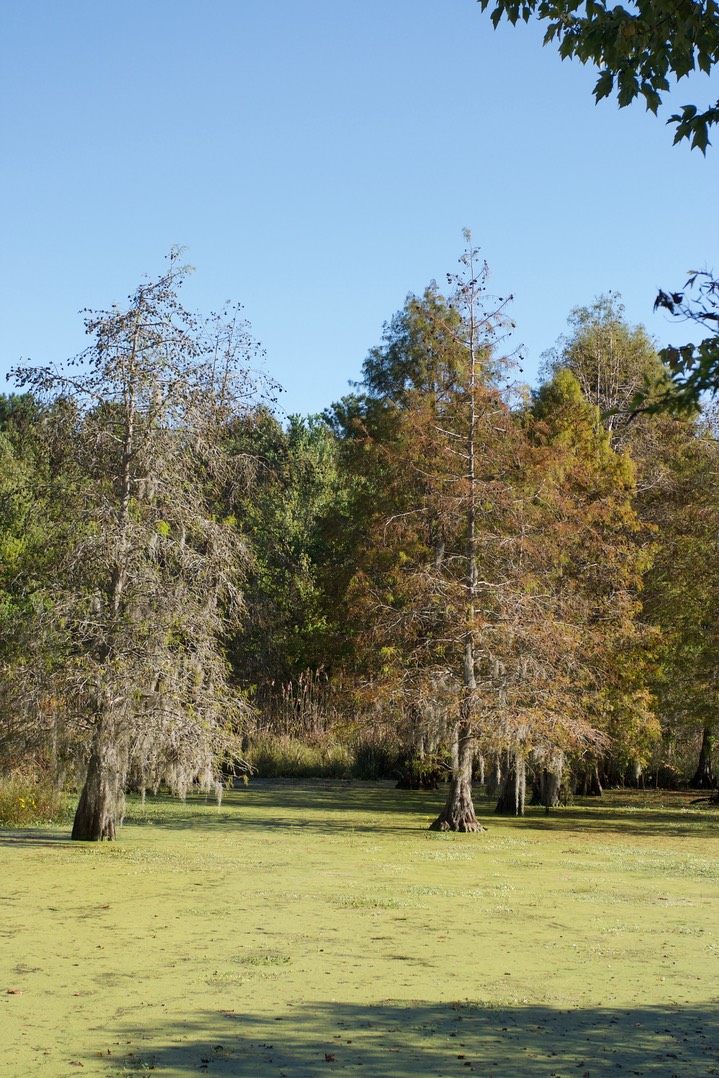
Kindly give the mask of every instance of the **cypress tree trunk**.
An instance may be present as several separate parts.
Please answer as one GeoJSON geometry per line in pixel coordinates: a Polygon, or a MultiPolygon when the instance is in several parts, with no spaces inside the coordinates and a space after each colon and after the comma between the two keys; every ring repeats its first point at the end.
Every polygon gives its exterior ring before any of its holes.
{"type": "Polygon", "coordinates": [[[436,831],[477,832],[484,830],[475,815],[471,792],[472,774],[473,740],[470,724],[464,721],[458,725],[456,737],[457,763],[452,773],[447,801],[441,813],[428,829],[436,831]]]}
{"type": "Polygon", "coordinates": [[[480,786],[485,786],[485,763],[483,755],[478,755],[475,762],[475,768],[477,780],[480,786]]]}
{"type": "Polygon", "coordinates": [[[123,764],[123,755],[115,739],[112,725],[104,721],[99,725],[94,738],[89,760],[86,779],[75,816],[71,836],[73,840],[88,841],[114,840],[124,811],[124,786],[125,768],[123,764]]]}
{"type": "Polygon", "coordinates": [[[562,753],[557,753],[550,761],[550,767],[541,767],[534,771],[533,793],[530,805],[544,805],[547,815],[551,809],[560,805],[562,797],[562,782],[564,766],[564,758],[562,753]]]}
{"type": "Polygon", "coordinates": [[[511,761],[503,780],[495,812],[499,814],[519,816],[524,816],[526,795],[526,763],[523,757],[515,756],[511,761]]]}
{"type": "Polygon", "coordinates": [[[691,787],[701,789],[713,789],[716,784],[712,766],[712,756],[714,744],[714,733],[709,727],[705,727],[703,731],[701,749],[697,769],[690,783],[691,787]]]}
{"type": "Polygon", "coordinates": [[[603,777],[607,786],[611,788],[619,786],[626,785],[627,768],[620,769],[618,763],[611,756],[604,760],[603,773],[603,777]]]}
{"type": "Polygon", "coordinates": [[[551,808],[559,806],[561,802],[561,785],[562,777],[560,773],[544,768],[536,774],[532,788],[531,805],[544,805],[547,814],[551,808]]]}
{"type": "Polygon", "coordinates": [[[599,774],[598,765],[595,763],[587,766],[580,777],[577,787],[577,793],[584,796],[603,796],[603,790],[599,774]]]}
{"type": "Polygon", "coordinates": [[[488,796],[493,797],[497,795],[500,789],[502,782],[502,773],[500,757],[497,754],[492,761],[492,766],[486,778],[486,792],[488,796]]]}

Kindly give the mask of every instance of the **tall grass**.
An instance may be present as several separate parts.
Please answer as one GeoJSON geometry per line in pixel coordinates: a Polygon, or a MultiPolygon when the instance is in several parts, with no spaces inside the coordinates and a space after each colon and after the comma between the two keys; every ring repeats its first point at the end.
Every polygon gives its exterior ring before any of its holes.
{"type": "Polygon", "coordinates": [[[293,777],[350,778],[355,758],[351,748],[327,735],[320,740],[305,740],[291,737],[286,734],[276,734],[261,732],[251,737],[245,750],[245,758],[257,774],[263,777],[293,777]]]}
{"type": "Polygon", "coordinates": [[[247,733],[244,750],[245,758],[258,775],[267,777],[326,778],[357,778],[370,780],[399,777],[400,748],[394,731],[382,724],[381,717],[374,713],[366,719],[356,714],[347,717],[353,709],[343,694],[342,685],[331,682],[325,670],[308,669],[293,680],[266,683],[257,687],[253,693],[254,719],[247,733]]]}
{"type": "Polygon", "coordinates": [[[337,690],[331,683],[326,671],[309,669],[292,680],[285,682],[270,682],[257,686],[253,695],[253,702],[256,708],[255,729],[256,734],[271,732],[276,735],[302,739],[314,739],[326,733],[340,718],[336,704],[337,690]]]}
{"type": "Polygon", "coordinates": [[[350,737],[349,739],[330,733],[317,738],[301,738],[261,731],[249,737],[243,755],[258,777],[322,778],[375,780],[397,778],[401,775],[399,751],[393,743],[373,739],[350,737]]]}

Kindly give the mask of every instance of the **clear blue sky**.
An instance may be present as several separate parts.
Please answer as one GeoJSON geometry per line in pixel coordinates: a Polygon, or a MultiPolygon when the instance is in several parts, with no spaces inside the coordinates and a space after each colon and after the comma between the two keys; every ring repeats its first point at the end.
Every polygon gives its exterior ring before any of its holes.
{"type": "MultiPolygon", "coordinates": [[[[197,271],[185,289],[185,303],[204,311],[238,298],[267,352],[267,368],[285,387],[285,412],[317,412],[342,395],[404,296],[454,269],[467,225],[490,264],[495,291],[515,294],[516,341],[526,345],[530,380],[543,352],[563,331],[569,310],[610,289],[622,292],[630,321],[643,322],[662,344],[692,334],[650,311],[657,287],[678,288],[688,268],[719,267],[718,146],[705,158],[683,146],[672,147],[672,131],[637,105],[619,112],[613,102],[592,103],[594,72],[542,48],[538,27],[495,30],[474,0],[2,0],[0,7],[2,142],[0,264],[1,372],[25,358],[42,365],[76,353],[85,343],[79,309],[120,303],[145,274],[156,276],[171,245],[182,244],[197,271]]],[[[716,101],[718,79],[681,83],[673,103],[716,101]]]]}

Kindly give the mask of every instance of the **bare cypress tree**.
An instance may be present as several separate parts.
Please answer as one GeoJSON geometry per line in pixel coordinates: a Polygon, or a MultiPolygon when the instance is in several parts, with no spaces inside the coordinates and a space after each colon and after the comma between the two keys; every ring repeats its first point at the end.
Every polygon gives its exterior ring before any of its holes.
{"type": "Polygon", "coordinates": [[[84,744],[87,772],[74,823],[72,838],[90,840],[113,839],[122,816],[125,784],[130,767],[142,787],[166,780],[181,794],[195,776],[211,783],[222,755],[235,751],[243,706],[229,688],[220,639],[242,610],[241,579],[249,555],[235,520],[218,520],[211,505],[212,493],[233,478],[237,466],[226,450],[227,424],[253,401],[256,348],[235,308],[202,321],[180,306],[177,291],[186,273],[173,252],[165,275],[138,287],[126,308],[86,314],[90,347],[64,368],[19,369],[15,377],[52,401],[46,431],[56,463],[46,503],[52,505],[52,573],[37,591],[34,640],[37,654],[22,671],[23,692],[15,694],[36,709],[52,698],[84,744]]]}

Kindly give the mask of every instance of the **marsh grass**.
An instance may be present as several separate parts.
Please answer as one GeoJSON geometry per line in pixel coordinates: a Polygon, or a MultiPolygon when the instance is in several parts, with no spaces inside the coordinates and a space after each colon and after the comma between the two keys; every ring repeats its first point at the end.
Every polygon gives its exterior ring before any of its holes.
{"type": "Polygon", "coordinates": [[[426,817],[437,812],[442,794],[394,790],[390,783],[252,781],[217,805],[195,796],[183,804],[163,797],[131,802],[118,844],[73,845],[57,827],[0,832],[0,922],[6,984],[0,984],[0,1061],[8,1077],[64,1078],[79,1071],[94,1078],[151,1070],[176,1077],[200,1073],[248,1078],[322,1078],[335,1070],[371,1078],[419,1078],[466,1073],[497,1077],[624,1073],[662,1078],[705,1078],[716,1065],[717,1015],[711,974],[719,948],[716,860],[717,811],[687,811],[686,799],[623,794],[520,820],[493,817],[491,804],[479,801],[489,832],[475,836],[428,833],[426,817]]]}
{"type": "Polygon", "coordinates": [[[402,773],[403,754],[400,746],[389,737],[340,736],[335,732],[321,728],[314,730],[310,727],[279,734],[260,729],[252,733],[247,740],[245,758],[257,776],[262,778],[361,779],[369,781],[392,779],[396,782],[402,773]]]}
{"type": "Polygon", "coordinates": [[[264,778],[350,778],[355,762],[354,754],[349,746],[326,735],[313,739],[309,737],[304,739],[261,732],[254,735],[246,748],[246,759],[258,775],[264,778]]]}

